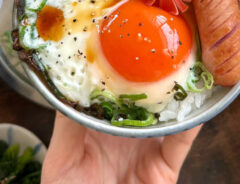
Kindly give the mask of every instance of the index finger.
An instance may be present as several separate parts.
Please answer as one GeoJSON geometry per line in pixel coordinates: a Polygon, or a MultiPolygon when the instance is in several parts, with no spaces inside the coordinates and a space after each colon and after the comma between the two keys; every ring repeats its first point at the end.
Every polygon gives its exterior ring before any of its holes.
{"type": "Polygon", "coordinates": [[[191,147],[193,142],[198,134],[202,126],[202,125],[199,126],[192,129],[178,134],[165,137],[165,138],[162,143],[161,150],[162,156],[170,168],[175,172],[179,172],[186,157],[191,147]]]}

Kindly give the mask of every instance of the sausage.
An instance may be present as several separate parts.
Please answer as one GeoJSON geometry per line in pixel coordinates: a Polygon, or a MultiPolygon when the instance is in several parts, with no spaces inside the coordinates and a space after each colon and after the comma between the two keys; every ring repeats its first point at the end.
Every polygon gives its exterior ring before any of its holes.
{"type": "Polygon", "coordinates": [[[202,55],[203,61],[208,70],[213,74],[216,85],[229,86],[235,85],[240,79],[240,19],[239,0],[193,0],[193,3],[197,21],[201,40],[202,50],[202,55]]]}

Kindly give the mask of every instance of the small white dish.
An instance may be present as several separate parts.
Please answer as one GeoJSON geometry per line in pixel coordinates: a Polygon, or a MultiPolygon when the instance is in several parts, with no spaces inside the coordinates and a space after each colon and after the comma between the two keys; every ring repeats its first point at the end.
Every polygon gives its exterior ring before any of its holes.
{"type": "Polygon", "coordinates": [[[45,157],[47,150],[47,148],[46,147],[38,137],[28,130],[22,127],[12,124],[4,123],[0,123],[0,140],[6,141],[9,145],[15,144],[19,144],[20,146],[20,153],[22,153],[27,147],[31,147],[34,149],[35,159],[36,160],[42,163],[45,157]]]}

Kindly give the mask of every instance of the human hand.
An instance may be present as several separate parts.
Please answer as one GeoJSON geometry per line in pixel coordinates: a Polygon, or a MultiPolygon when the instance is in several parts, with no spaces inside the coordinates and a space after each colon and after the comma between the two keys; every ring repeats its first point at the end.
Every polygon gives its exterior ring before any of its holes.
{"type": "Polygon", "coordinates": [[[160,184],[175,184],[178,178],[179,172],[192,143],[199,131],[200,127],[175,135],[169,136],[162,138],[137,139],[129,138],[117,137],[105,134],[88,129],[76,123],[59,113],[57,113],[53,135],[47,155],[43,165],[42,180],[42,184],[160,184]]]}

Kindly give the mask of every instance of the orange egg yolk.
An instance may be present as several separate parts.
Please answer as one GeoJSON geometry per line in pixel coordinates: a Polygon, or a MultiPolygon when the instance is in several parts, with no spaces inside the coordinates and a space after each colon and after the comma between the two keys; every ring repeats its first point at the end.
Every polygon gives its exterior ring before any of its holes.
{"type": "Polygon", "coordinates": [[[118,8],[110,15],[104,18],[104,20],[101,25],[99,33],[101,47],[105,57],[111,66],[125,79],[132,82],[154,82],[165,78],[179,69],[184,63],[191,51],[192,45],[192,37],[190,29],[182,16],[174,16],[162,10],[155,7],[149,7],[143,4],[142,1],[134,0],[129,0],[118,8]]]}

